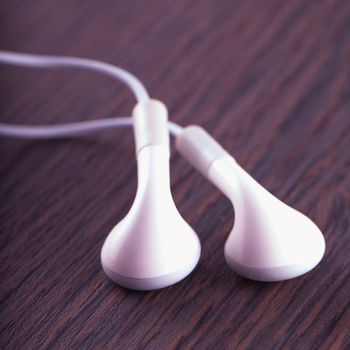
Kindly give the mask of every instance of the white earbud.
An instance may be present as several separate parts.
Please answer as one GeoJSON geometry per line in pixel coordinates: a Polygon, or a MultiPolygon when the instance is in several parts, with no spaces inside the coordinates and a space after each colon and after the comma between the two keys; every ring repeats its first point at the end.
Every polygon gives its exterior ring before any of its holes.
{"type": "Polygon", "coordinates": [[[104,271],[112,280],[118,284],[131,289],[148,290],[157,289],[171,285],[185,278],[195,268],[200,256],[200,243],[196,234],[180,215],[173,201],[170,189],[169,170],[169,137],[166,107],[160,101],[150,100],[150,101],[138,103],[133,112],[134,129],[137,155],[138,177],[138,186],[135,200],[130,210],[126,216],[110,233],[104,243],[101,253],[101,260],[104,271]]]}
{"type": "Polygon", "coordinates": [[[235,212],[235,220],[233,228],[225,244],[225,258],[230,267],[241,275],[251,279],[263,281],[276,281],[288,279],[304,274],[314,268],[323,257],[325,249],[325,242],[322,234],[316,225],[306,216],[283,203],[266,190],[238,165],[234,159],[208,134],[200,127],[192,126],[187,128],[177,137],[176,147],[184,157],[212,182],[232,201],[235,212]]]}

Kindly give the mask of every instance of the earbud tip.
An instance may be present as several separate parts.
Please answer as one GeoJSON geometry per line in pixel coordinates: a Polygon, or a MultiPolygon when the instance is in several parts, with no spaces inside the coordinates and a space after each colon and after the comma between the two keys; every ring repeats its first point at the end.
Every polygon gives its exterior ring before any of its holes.
{"type": "Polygon", "coordinates": [[[311,240],[310,238],[308,242],[302,242],[303,244],[307,244],[307,254],[303,253],[303,258],[300,258],[291,264],[271,266],[249,266],[235,260],[229,250],[225,246],[225,259],[229,266],[236,272],[246,278],[258,281],[271,282],[281,281],[291,279],[302,275],[312,270],[321,260],[325,252],[325,241],[322,234],[314,224],[315,230],[311,240]]]}
{"type": "MultiPolygon", "coordinates": [[[[116,263],[108,252],[108,243],[104,245],[101,254],[101,261],[102,267],[107,276],[114,282],[123,287],[138,290],[153,290],[167,287],[180,281],[189,275],[196,266],[199,260],[201,251],[200,243],[197,236],[193,235],[193,247],[191,250],[191,254],[184,255],[183,263],[180,266],[168,273],[162,274],[152,273],[146,262],[143,268],[139,267],[139,273],[137,277],[133,277],[132,274],[121,274],[116,271],[119,264],[122,265],[120,260],[116,267],[116,263]],[[142,270],[147,277],[141,277],[142,270]]],[[[131,258],[136,264],[138,260],[136,256],[131,258]]]]}
{"type": "Polygon", "coordinates": [[[133,207],[125,219],[119,223],[106,238],[101,251],[101,263],[104,271],[109,278],[120,286],[136,290],[153,290],[167,287],[180,281],[190,274],[200,260],[201,246],[198,237],[192,229],[181,217],[171,204],[167,211],[164,203],[163,215],[154,220],[154,215],[144,215],[142,210],[136,214],[133,207]]]}
{"type": "Polygon", "coordinates": [[[103,270],[110,279],[117,284],[126,288],[136,290],[141,290],[145,291],[150,290],[155,290],[167,287],[176,283],[182,280],[190,274],[197,264],[199,259],[200,253],[200,249],[193,257],[193,261],[190,262],[185,266],[180,269],[174,271],[164,275],[154,277],[142,278],[135,278],[123,276],[116,273],[110,269],[107,265],[102,263],[103,270]]]}

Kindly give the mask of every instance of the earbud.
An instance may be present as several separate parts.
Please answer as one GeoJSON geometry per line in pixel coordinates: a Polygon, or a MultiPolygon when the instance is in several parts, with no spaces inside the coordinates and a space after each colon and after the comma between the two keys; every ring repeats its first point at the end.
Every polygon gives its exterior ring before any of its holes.
{"type": "Polygon", "coordinates": [[[101,263],[106,274],[116,283],[127,288],[141,290],[149,290],[162,288],[173,284],[185,278],[195,267],[200,257],[200,243],[196,234],[180,215],[173,201],[170,189],[169,168],[169,135],[167,121],[167,110],[161,102],[154,100],[138,103],[134,109],[133,114],[134,130],[137,154],[138,184],[136,196],[133,204],[127,215],[111,232],[105,240],[101,253],[101,263]]]}
{"type": "Polygon", "coordinates": [[[184,129],[177,138],[176,146],[179,151],[188,161],[211,181],[232,201],[235,212],[235,220],[233,228],[225,244],[225,258],[229,266],[238,273],[250,279],[262,281],[277,281],[284,280],[299,276],[313,269],[323,257],[325,249],[325,242],[322,234],[316,225],[306,216],[280,201],[258,183],[245,171],[234,160],[212,137],[201,128],[196,126],[191,126],[184,129]]]}

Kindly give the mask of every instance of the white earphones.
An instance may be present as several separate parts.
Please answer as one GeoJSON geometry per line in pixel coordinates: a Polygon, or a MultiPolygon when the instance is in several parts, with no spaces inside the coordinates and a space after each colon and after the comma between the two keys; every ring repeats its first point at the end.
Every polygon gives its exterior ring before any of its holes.
{"type": "Polygon", "coordinates": [[[125,218],[113,229],[104,242],[101,253],[101,262],[104,271],[113,281],[122,286],[133,289],[146,290],[158,289],[171,285],[183,279],[195,268],[200,256],[200,243],[196,234],[180,215],[173,201],[170,190],[169,171],[169,130],[176,138],[176,148],[193,166],[212,182],[232,201],[235,212],[235,220],[233,228],[225,244],[225,257],[228,264],[234,271],[250,279],[262,281],[279,281],[299,276],[313,269],[323,257],[325,250],[325,242],[322,234],[318,228],[309,218],[280,201],[265,189],[237,164],[235,160],[205,131],[197,125],[183,128],[176,124],[168,122],[166,107],[159,101],[149,99],[146,89],[134,76],[120,68],[92,60],[20,54],[0,51],[0,62],[35,67],[80,67],[100,71],[122,80],[132,89],[139,102],[134,109],[132,118],[113,119],[53,126],[34,127],[0,124],[0,135],[9,137],[30,138],[54,138],[86,132],[99,129],[134,125],[138,174],[138,187],[134,203],[125,218]]]}
{"type": "MultiPolygon", "coordinates": [[[[171,197],[169,181],[167,114],[165,106],[158,101],[150,100],[149,102],[139,103],[134,110],[134,126],[138,165],[139,183],[135,201],[126,218],[116,226],[107,238],[102,249],[101,259],[104,270],[109,277],[119,284],[129,288],[146,290],[160,288],[173,284],[187,276],[197,264],[200,253],[200,244],[195,233],[181,217],[176,208],[171,197]]],[[[315,267],[321,259],[325,250],[324,238],[317,226],[307,217],[283,203],[266,190],[238,165],[235,161],[211,136],[198,126],[191,126],[182,130],[176,138],[176,148],[192,165],[212,182],[232,201],[236,216],[234,226],[225,244],[225,258],[230,267],[241,275],[251,279],[263,281],[278,281],[300,276],[315,267]]]]}

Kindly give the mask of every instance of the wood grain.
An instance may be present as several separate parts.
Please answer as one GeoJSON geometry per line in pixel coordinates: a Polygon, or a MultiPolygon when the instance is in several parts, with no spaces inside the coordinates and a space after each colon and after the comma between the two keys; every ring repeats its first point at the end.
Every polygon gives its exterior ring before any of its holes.
{"type": "MultiPolygon", "coordinates": [[[[0,139],[0,192],[0,280],[0,349],[350,349],[350,343],[350,78],[350,2],[346,0],[242,1],[101,1],[14,0],[2,3],[0,14],[0,42],[3,49],[27,52],[89,57],[117,64],[135,73],[147,86],[151,94],[168,105],[172,120],[184,125],[199,123],[215,136],[254,177],[281,199],[310,216],[324,232],[327,244],[326,256],[318,268],[303,277],[280,283],[257,283],[241,278],[225,265],[222,247],[235,218],[230,202],[174,152],[171,165],[172,189],[178,209],[199,235],[203,250],[198,268],[185,280],[169,288],[153,292],[136,292],[120,288],[107,279],[100,266],[99,252],[106,235],[130,208],[136,190],[136,170],[131,130],[116,130],[78,139],[32,142],[0,139]]],[[[0,66],[1,121],[34,124],[76,121],[130,114],[134,101],[126,89],[108,78],[81,71],[39,71],[0,66]]]]}

